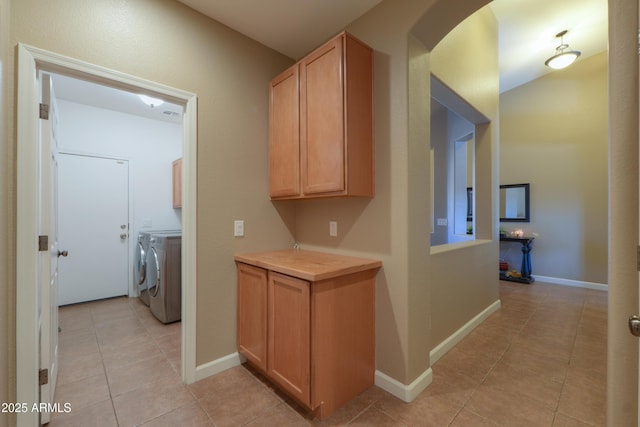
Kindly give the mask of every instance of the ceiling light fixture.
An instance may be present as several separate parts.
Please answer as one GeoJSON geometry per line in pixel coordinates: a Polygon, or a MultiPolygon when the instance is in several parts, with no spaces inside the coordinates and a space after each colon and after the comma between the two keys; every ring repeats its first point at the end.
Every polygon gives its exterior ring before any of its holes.
{"type": "Polygon", "coordinates": [[[556,48],[556,54],[551,57],[545,61],[545,65],[551,68],[556,69],[562,69],[567,67],[570,65],[580,56],[581,52],[580,51],[572,50],[570,49],[569,45],[564,43],[563,38],[567,33],[567,30],[564,30],[556,34],[556,38],[560,38],[560,44],[556,48]]]}
{"type": "Polygon", "coordinates": [[[156,106],[163,105],[164,101],[160,99],[151,97],[146,95],[140,94],[139,97],[142,101],[144,103],[152,108],[156,106]]]}

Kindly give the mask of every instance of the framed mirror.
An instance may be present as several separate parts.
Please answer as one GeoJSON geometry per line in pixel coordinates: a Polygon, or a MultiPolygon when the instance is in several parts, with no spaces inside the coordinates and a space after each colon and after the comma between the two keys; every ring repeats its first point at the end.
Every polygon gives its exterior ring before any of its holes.
{"type": "Polygon", "coordinates": [[[528,182],[524,184],[520,184],[500,185],[500,222],[530,222],[530,186],[528,182]]]}

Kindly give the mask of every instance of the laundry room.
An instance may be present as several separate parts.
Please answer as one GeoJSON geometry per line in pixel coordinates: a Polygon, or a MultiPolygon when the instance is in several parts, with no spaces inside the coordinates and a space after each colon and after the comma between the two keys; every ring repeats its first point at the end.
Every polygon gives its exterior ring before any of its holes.
{"type": "Polygon", "coordinates": [[[125,295],[136,296],[140,293],[135,277],[141,260],[135,260],[140,231],[171,230],[179,237],[182,223],[180,203],[175,193],[180,190],[180,165],[183,137],[182,106],[125,91],[70,77],[53,74],[52,83],[55,107],[54,148],[57,166],[57,207],[59,246],[66,256],[59,261],[59,302],[60,306],[125,295]]]}

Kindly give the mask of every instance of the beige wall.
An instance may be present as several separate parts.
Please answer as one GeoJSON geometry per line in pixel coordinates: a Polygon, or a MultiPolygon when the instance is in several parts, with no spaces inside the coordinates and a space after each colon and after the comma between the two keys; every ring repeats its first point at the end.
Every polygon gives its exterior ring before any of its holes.
{"type": "MultiPolygon", "coordinates": [[[[8,285],[14,282],[14,258],[13,241],[14,231],[12,214],[14,206],[13,160],[8,121],[9,110],[8,106],[9,94],[7,88],[7,81],[10,68],[8,63],[10,58],[9,41],[9,0],[0,0],[0,201],[0,275],[0,402],[10,402],[15,400],[15,361],[14,314],[15,304],[13,304],[15,288],[8,285]]],[[[0,427],[6,427],[13,421],[8,414],[1,414],[0,419],[0,427]]]]}
{"type": "MultiPolygon", "coordinates": [[[[267,198],[268,81],[293,61],[173,1],[142,0],[118,2],[99,0],[88,2],[81,0],[20,0],[11,3],[11,47],[20,42],[198,94],[198,194],[197,219],[198,223],[197,318],[197,364],[205,363],[235,352],[235,332],[236,280],[233,256],[234,252],[290,246],[293,241],[290,209],[276,210],[267,198]],[[246,235],[240,239],[233,237],[233,219],[245,219],[246,235]]],[[[12,86],[14,73],[10,73],[9,78],[12,86]]]]}
{"type": "MultiPolygon", "coordinates": [[[[428,40],[421,39],[421,30],[438,22],[439,27],[454,15],[465,17],[481,6],[483,2],[448,2],[449,7],[432,9],[434,1],[386,0],[347,28],[375,49],[375,107],[376,197],[370,200],[325,200],[296,202],[296,236],[303,246],[363,255],[383,260],[383,268],[378,276],[376,322],[377,369],[405,384],[409,384],[431,366],[427,355],[433,347],[430,335],[431,290],[442,277],[432,274],[433,261],[429,254],[430,212],[429,188],[429,146],[430,100],[429,77],[432,65],[440,77],[487,116],[497,118],[497,60],[496,45],[481,61],[482,72],[494,72],[489,85],[469,84],[468,74],[455,72],[450,80],[448,70],[456,64],[447,55],[428,54],[428,40]],[[328,220],[338,220],[339,237],[334,238],[328,236],[328,220]],[[424,17],[416,24],[415,17],[424,17]]],[[[480,132],[480,159],[487,171],[494,165],[495,139],[490,132],[480,132]]],[[[481,207],[485,212],[481,218],[486,238],[491,237],[491,202],[481,207]]],[[[490,199],[492,175],[490,171],[480,184],[490,199]]],[[[479,289],[497,289],[497,280],[494,274],[490,283],[480,283],[479,289]]],[[[497,246],[489,244],[485,247],[490,258],[497,260],[497,246]]],[[[462,37],[451,44],[479,47],[462,37]]],[[[460,263],[466,264],[464,253],[460,253],[460,263]]],[[[443,24],[450,30],[455,24],[443,24]]],[[[484,41],[487,29],[482,27],[484,41]]],[[[488,32],[495,35],[495,27],[488,32]]],[[[480,311],[475,310],[469,319],[480,311]]]]}
{"type": "MultiPolygon", "coordinates": [[[[501,223],[506,230],[522,227],[527,233],[538,234],[532,254],[533,272],[537,275],[603,284],[607,284],[608,230],[608,124],[607,53],[603,52],[595,56],[580,60],[567,69],[554,72],[500,95],[500,184],[531,183],[531,223],[501,223]]],[[[501,256],[507,259],[512,267],[520,269],[520,247],[516,245],[502,243],[501,256]]]]}
{"type": "Polygon", "coordinates": [[[433,160],[433,170],[431,175],[434,179],[433,186],[433,204],[432,208],[433,222],[433,232],[430,237],[431,246],[446,244],[448,240],[448,226],[440,226],[436,223],[438,218],[448,218],[448,190],[447,186],[449,170],[449,154],[447,145],[448,137],[448,124],[449,110],[432,97],[430,120],[431,118],[430,138],[433,160]]]}
{"type": "Polygon", "coordinates": [[[637,257],[639,214],[638,207],[639,184],[638,180],[639,134],[638,84],[639,80],[637,31],[639,11],[638,1],[609,0],[609,177],[610,232],[609,263],[609,289],[607,351],[607,426],[634,426],[638,424],[638,339],[630,334],[626,326],[630,314],[638,314],[638,282],[637,257]]]}
{"type": "MultiPolygon", "coordinates": [[[[376,195],[371,199],[299,201],[296,207],[296,236],[306,247],[360,254],[381,260],[384,264],[376,282],[376,369],[407,385],[429,367],[427,317],[429,304],[427,283],[428,261],[424,256],[428,251],[426,225],[421,223],[421,218],[410,218],[411,211],[410,184],[408,169],[411,149],[418,151],[427,148],[428,136],[416,141],[409,141],[408,116],[408,94],[409,32],[416,16],[422,15],[434,1],[399,0],[385,0],[346,29],[374,48],[375,162],[376,195]],[[333,239],[328,236],[328,220],[338,220],[338,237],[333,239]],[[414,225],[416,234],[422,233],[423,241],[409,242],[408,234],[414,225]],[[422,263],[416,266],[413,256],[419,257],[422,263]]],[[[416,155],[413,161],[424,161],[425,156],[416,155]]],[[[421,206],[414,211],[426,213],[425,207],[421,206]]],[[[426,198],[420,198],[415,204],[423,204],[426,198]]],[[[422,166],[419,171],[429,171],[422,166]]]]}

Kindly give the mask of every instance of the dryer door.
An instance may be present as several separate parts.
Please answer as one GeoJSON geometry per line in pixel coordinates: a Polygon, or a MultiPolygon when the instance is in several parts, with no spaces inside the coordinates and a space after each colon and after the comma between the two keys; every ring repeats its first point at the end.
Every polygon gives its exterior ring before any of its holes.
{"type": "Polygon", "coordinates": [[[135,252],[134,271],[134,280],[137,285],[142,285],[144,282],[146,274],[146,261],[145,259],[146,255],[145,250],[142,244],[139,241],[136,246],[135,252]]]}
{"type": "Polygon", "coordinates": [[[146,265],[147,273],[147,284],[149,295],[153,298],[157,296],[159,291],[160,285],[161,275],[160,262],[158,254],[155,247],[151,247],[148,252],[146,265]]]}

